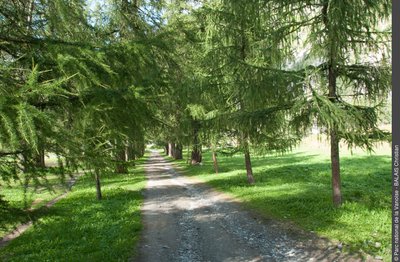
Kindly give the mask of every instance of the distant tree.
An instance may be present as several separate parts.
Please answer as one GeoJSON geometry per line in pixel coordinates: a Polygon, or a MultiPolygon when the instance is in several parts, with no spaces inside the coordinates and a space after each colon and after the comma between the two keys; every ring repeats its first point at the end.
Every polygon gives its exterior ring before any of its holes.
{"type": "Polygon", "coordinates": [[[196,19],[192,13],[194,7],[191,3],[184,1],[172,1],[166,5],[165,16],[168,24],[161,31],[162,33],[170,36],[167,42],[171,48],[170,52],[171,58],[168,69],[170,73],[168,91],[162,99],[163,103],[159,106],[161,117],[166,120],[166,129],[162,131],[164,138],[170,145],[169,155],[177,159],[183,158],[182,151],[184,146],[190,147],[190,163],[195,164],[202,162],[202,134],[201,119],[198,114],[197,110],[199,105],[203,103],[202,96],[201,79],[197,73],[198,69],[198,57],[201,52],[201,41],[197,33],[198,27],[196,19]]]}

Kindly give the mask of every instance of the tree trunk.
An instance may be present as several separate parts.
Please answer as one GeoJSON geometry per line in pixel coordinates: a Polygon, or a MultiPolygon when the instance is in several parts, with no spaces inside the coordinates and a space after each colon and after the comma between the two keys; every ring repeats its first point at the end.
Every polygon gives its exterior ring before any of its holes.
{"type": "Polygon", "coordinates": [[[175,145],[174,155],[174,159],[182,159],[183,157],[182,149],[183,150],[182,144],[179,143],[175,145]]]}
{"type": "Polygon", "coordinates": [[[197,148],[192,150],[191,159],[191,164],[194,165],[198,164],[202,162],[202,155],[201,151],[197,148]]]}
{"type": "MultiPolygon", "coordinates": [[[[246,172],[249,185],[250,184],[254,184],[255,182],[253,175],[250,156],[249,148],[248,143],[248,134],[243,134],[242,140],[244,152],[245,160],[246,172]]],[[[241,59],[244,63],[246,60],[246,51],[247,41],[245,33],[243,28],[244,28],[243,24],[241,24],[241,44],[240,53],[241,59]]],[[[242,100],[239,105],[241,110],[245,110],[245,106],[242,100]]]]}
{"type": "Polygon", "coordinates": [[[332,181],[333,199],[333,203],[336,207],[340,206],[342,202],[341,195],[341,187],[340,172],[339,151],[339,140],[335,131],[333,130],[332,130],[330,135],[331,143],[331,153],[332,175],[332,181]]]}
{"type": "MultiPolygon", "coordinates": [[[[337,133],[337,127],[335,123],[330,131],[331,155],[332,184],[333,202],[334,206],[338,207],[342,204],[341,190],[340,171],[339,144],[340,140],[337,133]]],[[[336,75],[332,65],[330,65],[328,74],[329,80],[329,97],[333,104],[334,102],[335,104],[337,95],[336,92],[336,75]]]]}
{"type": "Polygon", "coordinates": [[[169,149],[168,147],[168,156],[172,157],[173,159],[175,152],[175,144],[170,142],[168,145],[169,149]]]}
{"type": "Polygon", "coordinates": [[[255,180],[253,175],[251,161],[249,149],[247,142],[245,142],[244,147],[244,153],[245,159],[246,171],[248,182],[251,185],[255,183],[255,180]]]}
{"type": "Polygon", "coordinates": [[[45,165],[45,153],[44,149],[39,149],[39,151],[36,155],[35,153],[35,161],[36,167],[43,168],[47,167],[45,165]]]}
{"type": "Polygon", "coordinates": [[[145,147],[146,147],[144,142],[141,142],[140,145],[139,152],[138,156],[139,158],[144,156],[145,152],[145,147]]]}
{"type": "MultiPolygon", "coordinates": [[[[340,170],[339,155],[339,145],[340,139],[338,135],[337,125],[334,123],[330,128],[329,132],[330,134],[331,151],[332,179],[332,183],[333,203],[335,207],[339,207],[342,203],[341,194],[340,170]]],[[[328,76],[328,82],[329,98],[332,103],[337,103],[337,86],[336,79],[337,81],[337,76],[335,68],[336,66],[336,62],[337,48],[335,39],[328,39],[329,45],[329,53],[328,76]]],[[[329,23],[330,23],[328,14],[329,4],[327,1],[322,8],[322,17],[324,25],[326,30],[330,29],[329,23]]]]}
{"type": "Polygon", "coordinates": [[[212,153],[213,164],[214,168],[216,174],[218,174],[218,167],[217,154],[214,150],[212,153]]]}
{"type": "Polygon", "coordinates": [[[126,147],[126,158],[128,161],[136,159],[135,158],[135,156],[134,147],[129,141],[126,147]]]}
{"type": "Polygon", "coordinates": [[[198,134],[200,127],[200,125],[198,121],[194,121],[192,122],[193,130],[193,143],[191,157],[191,164],[194,165],[201,163],[202,161],[201,144],[199,140],[199,134],[198,134]]]}
{"type": "Polygon", "coordinates": [[[126,160],[129,161],[129,165],[131,166],[135,166],[135,161],[134,163],[135,158],[135,154],[134,145],[133,147],[132,143],[128,142],[128,143],[125,150],[126,160]]]}
{"type": "Polygon", "coordinates": [[[118,148],[116,154],[116,163],[115,172],[118,173],[128,173],[128,172],[126,164],[126,157],[125,150],[122,148],[118,148]]]}
{"type": "Polygon", "coordinates": [[[169,155],[169,144],[165,144],[164,148],[165,154],[165,155],[169,155]]]}
{"type": "Polygon", "coordinates": [[[29,175],[25,175],[23,179],[24,183],[23,192],[23,203],[24,209],[28,209],[29,208],[28,201],[28,191],[31,178],[31,176],[29,175]]]}
{"type": "Polygon", "coordinates": [[[187,160],[186,158],[186,164],[190,164],[191,162],[191,157],[190,144],[188,144],[187,149],[187,158],[186,156],[187,160]]]}
{"type": "Polygon", "coordinates": [[[100,178],[99,169],[97,168],[95,168],[95,173],[96,189],[96,195],[98,200],[101,200],[102,198],[101,186],[100,182],[100,178]]]}

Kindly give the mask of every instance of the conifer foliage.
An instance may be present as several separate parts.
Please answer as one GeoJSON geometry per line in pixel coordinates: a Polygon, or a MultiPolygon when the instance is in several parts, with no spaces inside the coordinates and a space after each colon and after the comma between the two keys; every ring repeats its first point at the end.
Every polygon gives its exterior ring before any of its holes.
{"type": "Polygon", "coordinates": [[[79,167],[94,175],[98,199],[102,197],[100,178],[104,172],[126,173],[134,164],[134,159],[143,155],[146,142],[152,140],[165,147],[166,153],[177,159],[184,158],[183,149],[189,148],[188,163],[197,164],[202,163],[202,147],[212,148],[214,167],[218,174],[217,153],[243,153],[248,183],[255,184],[251,162],[251,154],[286,152],[301,141],[315,125],[330,138],[331,150],[333,201],[335,207],[341,205],[339,144],[343,142],[372,151],[374,140],[388,139],[388,134],[378,128],[380,106],[385,102],[390,91],[390,22],[391,2],[386,0],[359,0],[349,1],[327,0],[293,1],[255,0],[202,0],[145,1],[141,0],[113,0],[97,3],[95,7],[84,0],[0,0],[0,180],[7,182],[40,172],[45,153],[57,154],[62,168],[75,169],[79,167]]]}
{"type": "Polygon", "coordinates": [[[330,139],[331,151],[333,201],[336,206],[341,205],[339,150],[339,142],[343,141],[352,146],[359,146],[371,150],[374,139],[386,139],[387,135],[377,127],[379,105],[386,100],[391,86],[390,68],[388,59],[390,54],[390,29],[387,25],[391,10],[391,1],[324,1],[305,3],[291,3],[287,5],[280,3],[277,8],[282,11],[281,15],[293,17],[291,21],[285,22],[282,27],[283,35],[297,34],[303,36],[305,52],[304,57],[298,66],[307,72],[304,79],[307,92],[296,111],[301,113],[295,116],[295,121],[300,120],[297,124],[310,126],[314,120],[321,127],[326,127],[330,139]]]}
{"type": "Polygon", "coordinates": [[[94,10],[90,9],[84,0],[62,1],[1,1],[0,24],[1,87],[0,112],[0,131],[1,137],[0,152],[1,180],[19,179],[35,171],[37,164],[35,160],[40,152],[55,153],[63,162],[62,168],[66,167],[72,170],[81,167],[95,176],[98,199],[102,198],[100,178],[103,172],[126,172],[134,157],[143,155],[145,128],[154,124],[153,99],[165,81],[162,64],[166,62],[163,43],[157,37],[154,26],[148,23],[153,14],[144,12],[144,8],[155,9],[140,1],[116,1],[94,10]],[[126,11],[133,15],[125,16],[126,11]]]}

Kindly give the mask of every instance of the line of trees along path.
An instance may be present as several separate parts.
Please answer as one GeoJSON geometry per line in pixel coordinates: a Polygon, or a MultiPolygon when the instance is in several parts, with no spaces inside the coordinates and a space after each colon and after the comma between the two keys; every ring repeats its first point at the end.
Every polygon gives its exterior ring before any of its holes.
{"type": "Polygon", "coordinates": [[[101,178],[105,172],[126,173],[144,153],[145,145],[150,141],[165,149],[166,154],[176,159],[186,158],[189,164],[196,165],[202,162],[202,148],[212,149],[214,168],[218,174],[218,153],[243,153],[248,184],[255,184],[251,162],[252,154],[286,152],[298,144],[314,125],[326,132],[331,145],[332,191],[333,206],[342,204],[339,147],[341,142],[371,150],[375,140],[387,140],[390,134],[379,129],[381,112],[390,93],[391,1],[385,0],[368,1],[360,0],[348,1],[326,0],[301,1],[239,0],[201,0],[143,1],[112,0],[89,5],[85,0],[18,0],[12,1],[0,0],[0,179],[7,183],[18,178],[43,183],[44,156],[49,153],[57,155],[61,175],[82,168],[93,174],[98,199],[102,199],[101,178]]]}

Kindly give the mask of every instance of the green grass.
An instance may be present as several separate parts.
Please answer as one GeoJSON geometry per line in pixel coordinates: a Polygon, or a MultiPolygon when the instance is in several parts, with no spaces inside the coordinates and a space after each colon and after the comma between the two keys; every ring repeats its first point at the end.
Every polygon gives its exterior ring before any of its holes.
{"type": "MultiPolygon", "coordinates": [[[[56,175],[53,171],[55,171],[55,168],[49,168],[47,171],[40,174],[40,184],[31,181],[26,188],[28,188],[24,194],[24,184],[25,180],[24,177],[20,177],[20,180],[12,181],[9,184],[5,183],[0,186],[0,193],[3,197],[3,200],[7,201],[12,212],[2,212],[0,232],[0,237],[2,237],[20,224],[28,221],[31,217],[36,215],[39,211],[38,209],[43,206],[52,199],[63,193],[67,190],[67,184],[61,179],[60,175],[56,175]],[[26,210],[29,208],[32,208],[36,210],[26,210]]],[[[69,180],[68,175],[67,174],[65,180],[69,180]]]]}
{"type": "Polygon", "coordinates": [[[112,174],[104,175],[101,179],[102,184],[103,200],[97,201],[93,177],[86,175],[81,177],[66,198],[62,199],[51,208],[42,210],[39,218],[31,228],[0,251],[0,261],[124,261],[133,256],[134,246],[138,239],[141,228],[140,209],[142,198],[141,192],[145,185],[144,170],[142,166],[144,159],[137,161],[137,167],[129,174],[112,174]]]}
{"type": "Polygon", "coordinates": [[[378,150],[378,155],[369,155],[356,150],[353,155],[346,150],[342,150],[341,163],[342,189],[344,204],[338,210],[332,206],[329,150],[323,147],[304,146],[288,154],[278,156],[272,155],[252,158],[253,170],[256,182],[256,186],[249,186],[247,182],[243,155],[237,155],[230,157],[219,156],[219,175],[214,174],[210,151],[203,154],[203,166],[188,166],[184,160],[177,161],[178,165],[182,167],[187,175],[195,176],[213,186],[242,200],[245,205],[267,216],[283,220],[292,221],[300,227],[309,231],[313,231],[332,240],[343,242],[346,250],[384,257],[385,261],[390,261],[391,235],[391,163],[390,150],[383,149],[378,150]]]}

